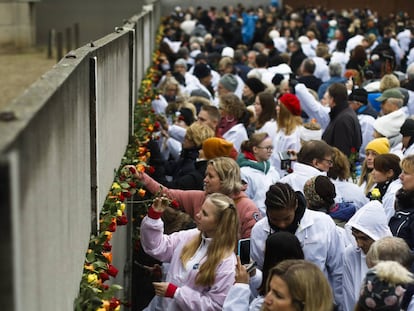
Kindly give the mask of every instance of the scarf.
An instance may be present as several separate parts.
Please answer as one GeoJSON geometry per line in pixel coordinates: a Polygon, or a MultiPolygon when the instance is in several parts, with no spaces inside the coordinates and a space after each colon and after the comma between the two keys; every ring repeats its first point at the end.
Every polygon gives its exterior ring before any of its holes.
{"type": "Polygon", "coordinates": [[[253,153],[246,151],[244,151],[238,155],[237,162],[238,163],[240,167],[250,167],[257,170],[264,172],[266,175],[269,171],[270,167],[270,161],[264,161],[258,162],[253,153]]]}
{"type": "Polygon", "coordinates": [[[233,120],[229,121],[228,118],[229,117],[222,117],[218,126],[218,132],[220,136],[224,135],[225,133],[238,123],[238,121],[234,116],[233,120]]]}

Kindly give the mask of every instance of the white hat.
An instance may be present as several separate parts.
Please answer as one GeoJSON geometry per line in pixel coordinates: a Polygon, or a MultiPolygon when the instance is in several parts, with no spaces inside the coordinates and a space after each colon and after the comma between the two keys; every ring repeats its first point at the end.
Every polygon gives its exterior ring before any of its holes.
{"type": "Polygon", "coordinates": [[[268,35],[270,39],[271,38],[272,39],[280,37],[280,33],[276,30],[271,30],[268,35]]]}
{"type": "Polygon", "coordinates": [[[227,47],[223,48],[221,55],[222,57],[226,57],[225,56],[233,58],[234,56],[234,49],[230,47],[227,47]]]}
{"type": "Polygon", "coordinates": [[[330,20],[328,23],[330,27],[336,27],[337,25],[337,21],[335,20],[330,20]]]}
{"type": "Polygon", "coordinates": [[[396,136],[400,134],[400,129],[407,117],[405,113],[401,110],[397,110],[393,112],[378,118],[374,121],[373,126],[376,131],[385,137],[390,138],[396,136]]]}

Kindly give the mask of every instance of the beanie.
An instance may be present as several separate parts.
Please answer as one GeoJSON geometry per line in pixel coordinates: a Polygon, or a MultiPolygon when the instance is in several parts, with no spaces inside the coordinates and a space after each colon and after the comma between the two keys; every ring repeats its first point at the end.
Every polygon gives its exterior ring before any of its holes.
{"type": "Polygon", "coordinates": [[[363,88],[356,88],[358,89],[354,89],[347,99],[350,101],[356,101],[361,103],[364,105],[366,105],[368,101],[368,92],[363,88]]]}
{"type": "Polygon", "coordinates": [[[284,76],[282,74],[278,73],[277,73],[273,76],[272,80],[272,84],[276,85],[274,86],[280,85],[280,83],[284,80],[284,76]]]}
{"type": "Polygon", "coordinates": [[[211,74],[211,70],[209,65],[203,63],[199,63],[194,66],[194,70],[193,72],[194,76],[195,76],[199,79],[205,78],[211,74]]]}
{"type": "Polygon", "coordinates": [[[293,114],[297,116],[300,116],[301,114],[301,108],[299,100],[296,95],[289,93],[284,93],[279,99],[280,102],[293,114]]]}
{"type": "Polygon", "coordinates": [[[401,127],[400,132],[402,135],[403,136],[414,136],[414,119],[409,118],[405,120],[405,121],[401,127]]]}
{"type": "Polygon", "coordinates": [[[406,116],[404,112],[400,110],[396,110],[386,115],[380,117],[375,120],[373,124],[374,129],[381,135],[389,138],[398,135],[400,132],[401,127],[406,119],[406,116]]]}
{"type": "Polygon", "coordinates": [[[259,79],[255,77],[251,77],[251,78],[246,79],[245,83],[256,96],[259,92],[260,92],[264,91],[266,87],[265,86],[260,79],[259,79]]]}
{"type": "Polygon", "coordinates": [[[233,74],[225,74],[220,78],[219,82],[225,89],[231,92],[234,92],[237,88],[238,84],[237,80],[233,74]]]}
{"type": "Polygon", "coordinates": [[[335,202],[334,198],[336,197],[335,187],[328,176],[319,175],[313,177],[306,181],[304,188],[304,193],[306,200],[311,207],[328,206],[333,205],[335,202]]]}
{"type": "Polygon", "coordinates": [[[389,142],[387,138],[383,137],[381,138],[377,138],[372,140],[366,145],[365,150],[365,151],[369,150],[373,150],[374,151],[378,154],[384,154],[389,153],[390,149],[389,142]]]}
{"type": "Polygon", "coordinates": [[[179,119],[184,121],[187,126],[190,126],[195,120],[194,115],[191,109],[187,108],[182,108],[179,110],[178,117],[179,119]]]}
{"type": "Polygon", "coordinates": [[[234,157],[234,152],[233,143],[230,142],[222,138],[214,137],[212,137],[207,139],[203,142],[202,149],[204,153],[205,158],[208,160],[218,157],[225,156],[230,157],[234,157]]]}

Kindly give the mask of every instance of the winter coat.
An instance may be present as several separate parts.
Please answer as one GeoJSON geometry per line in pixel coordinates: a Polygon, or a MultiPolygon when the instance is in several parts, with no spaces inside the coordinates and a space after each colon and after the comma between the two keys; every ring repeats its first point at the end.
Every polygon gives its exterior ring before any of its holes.
{"type": "Polygon", "coordinates": [[[347,156],[350,156],[352,147],[359,151],[362,143],[362,137],[360,124],[356,114],[353,109],[349,107],[348,103],[343,103],[331,109],[330,116],[331,120],[328,126],[323,133],[322,138],[325,142],[332,146],[336,147],[347,156]]]}
{"type": "MultiPolygon", "coordinates": [[[[339,233],[334,222],[330,216],[321,212],[310,210],[306,208],[303,216],[295,233],[301,244],[305,255],[305,259],[310,261],[317,265],[324,273],[330,282],[334,293],[336,304],[342,304],[342,271],[343,267],[342,256],[345,248],[343,240],[339,233]]],[[[260,270],[263,266],[265,243],[267,237],[274,232],[270,227],[267,217],[262,219],[253,227],[251,237],[251,256],[252,260],[256,261],[260,270]]]]}
{"type": "MultiPolygon", "coordinates": [[[[360,287],[367,271],[368,270],[365,259],[365,254],[357,247],[355,239],[353,238],[353,243],[347,246],[344,255],[343,287],[344,311],[352,311],[359,297],[360,287]]],[[[387,224],[387,218],[381,203],[376,200],[375,201],[371,201],[358,210],[353,217],[349,220],[345,226],[348,235],[352,235],[351,229],[354,228],[366,234],[375,241],[388,236],[392,236],[391,232],[387,224]]]]}
{"type": "MultiPolygon", "coordinates": [[[[183,247],[201,232],[197,229],[184,230],[168,235],[163,235],[163,223],[161,219],[153,219],[146,216],[143,220],[141,226],[141,241],[143,248],[146,253],[163,262],[170,263],[166,279],[166,282],[172,283],[178,287],[173,298],[167,298],[155,296],[147,309],[148,311],[157,310],[177,311],[184,310],[221,310],[228,291],[234,282],[235,274],[236,257],[234,253],[223,259],[216,269],[215,280],[214,284],[208,287],[195,284],[195,280],[198,273],[199,266],[207,260],[205,255],[191,270],[184,267],[180,258],[183,247]]],[[[202,244],[209,243],[209,239],[203,237],[200,247],[192,258],[197,257],[197,253],[201,251],[206,251],[202,244]]]]}

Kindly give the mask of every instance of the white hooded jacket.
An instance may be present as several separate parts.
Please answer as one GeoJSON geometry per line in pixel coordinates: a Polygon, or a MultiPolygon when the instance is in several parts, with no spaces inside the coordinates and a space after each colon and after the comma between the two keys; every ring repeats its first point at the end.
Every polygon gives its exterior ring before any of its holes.
{"type": "MultiPolygon", "coordinates": [[[[359,297],[361,284],[368,269],[365,259],[365,255],[357,245],[355,239],[352,239],[353,243],[346,247],[344,255],[343,278],[343,289],[344,311],[352,311],[359,297]]],[[[375,241],[388,236],[393,236],[388,226],[388,221],[384,209],[379,201],[375,200],[369,202],[356,212],[347,223],[345,227],[347,234],[352,235],[351,230],[354,228],[364,233],[375,241]]]]}

